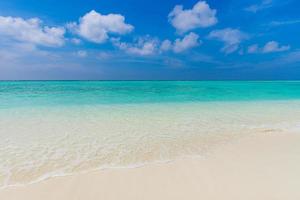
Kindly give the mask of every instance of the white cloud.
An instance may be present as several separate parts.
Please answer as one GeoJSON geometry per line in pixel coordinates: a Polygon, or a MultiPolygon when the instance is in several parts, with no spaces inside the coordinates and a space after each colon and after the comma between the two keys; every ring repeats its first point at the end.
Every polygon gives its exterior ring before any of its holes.
{"type": "Polygon", "coordinates": [[[273,0],[262,0],[262,2],[258,4],[254,4],[250,6],[245,8],[246,11],[255,13],[261,10],[268,8],[272,6],[273,0]]]}
{"type": "Polygon", "coordinates": [[[275,41],[271,41],[269,42],[263,47],[262,52],[264,53],[277,52],[286,51],[290,49],[290,46],[279,46],[279,43],[275,41]]]}
{"type": "Polygon", "coordinates": [[[128,33],[132,31],[134,27],[132,25],[128,24],[125,23],[125,17],[119,14],[113,14],[103,15],[93,10],[81,17],[79,21],[79,24],[75,23],[75,22],[68,24],[69,29],[76,33],[82,37],[90,41],[97,43],[102,43],[106,41],[109,37],[109,34],[120,34],[120,35],[128,33]]]}
{"type": "Polygon", "coordinates": [[[172,43],[170,40],[165,40],[161,43],[160,50],[163,51],[168,51],[172,49],[173,48],[172,43]]]}
{"type": "Polygon", "coordinates": [[[227,28],[226,29],[216,30],[212,31],[208,36],[208,38],[212,39],[216,39],[225,43],[221,51],[227,53],[225,54],[229,54],[234,52],[239,49],[239,45],[243,40],[248,38],[247,34],[237,29],[227,28]]]}
{"type": "Polygon", "coordinates": [[[199,36],[192,32],[183,37],[182,39],[177,38],[173,43],[169,40],[165,40],[161,42],[160,40],[156,38],[152,38],[148,36],[144,37],[140,37],[135,41],[132,43],[125,42],[121,42],[119,38],[115,38],[111,39],[113,45],[126,52],[130,54],[133,54],[141,56],[146,56],[163,53],[163,52],[172,51],[176,53],[180,53],[189,49],[197,46],[201,44],[201,41],[199,41],[199,36]]]}
{"type": "Polygon", "coordinates": [[[278,42],[274,41],[269,41],[271,42],[267,42],[261,49],[257,44],[252,45],[248,47],[248,53],[268,53],[277,52],[288,51],[290,49],[290,45],[280,46],[278,42]]]}
{"type": "Polygon", "coordinates": [[[183,37],[182,39],[178,38],[172,43],[170,40],[165,40],[161,43],[160,48],[161,52],[163,52],[172,51],[176,53],[180,53],[187,50],[197,46],[201,44],[201,42],[198,35],[192,32],[183,37]]]}
{"type": "Polygon", "coordinates": [[[37,18],[25,19],[21,18],[7,17],[0,16],[0,36],[4,39],[10,40],[37,45],[52,47],[62,46],[65,41],[64,37],[65,29],[61,27],[53,27],[43,26],[41,20],[37,18]]]}
{"type": "Polygon", "coordinates": [[[177,53],[185,51],[191,48],[195,47],[199,45],[198,38],[199,40],[199,36],[196,34],[192,32],[181,39],[177,39],[175,40],[173,50],[177,53]]]}
{"type": "Polygon", "coordinates": [[[169,15],[168,14],[169,21],[177,30],[179,32],[183,33],[196,28],[204,27],[208,27],[213,25],[217,23],[216,13],[216,9],[211,9],[209,5],[204,1],[200,1],[194,5],[192,9],[188,9],[184,10],[182,5],[176,5],[169,15]]]}
{"type": "Polygon", "coordinates": [[[159,41],[156,39],[151,38],[147,36],[148,37],[141,37],[139,38],[133,43],[120,42],[120,39],[112,39],[112,43],[117,47],[122,50],[130,54],[133,54],[143,56],[147,56],[152,55],[158,52],[159,45],[159,41]]]}

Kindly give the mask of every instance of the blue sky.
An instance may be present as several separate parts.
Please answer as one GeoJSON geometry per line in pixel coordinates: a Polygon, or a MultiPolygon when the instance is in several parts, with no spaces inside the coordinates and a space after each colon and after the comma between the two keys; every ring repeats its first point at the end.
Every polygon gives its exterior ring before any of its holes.
{"type": "Polygon", "coordinates": [[[63,1],[47,0],[11,0],[9,1],[0,1],[0,79],[97,79],[101,80],[120,79],[132,79],[139,80],[143,79],[212,80],[225,80],[229,79],[242,80],[262,79],[266,80],[277,79],[300,79],[300,2],[296,0],[226,0],[222,1],[216,0],[199,1],[191,0],[181,1],[177,0],[151,1],[128,0],[122,1],[112,0],[108,1],[96,0],[67,0],[63,1]]]}

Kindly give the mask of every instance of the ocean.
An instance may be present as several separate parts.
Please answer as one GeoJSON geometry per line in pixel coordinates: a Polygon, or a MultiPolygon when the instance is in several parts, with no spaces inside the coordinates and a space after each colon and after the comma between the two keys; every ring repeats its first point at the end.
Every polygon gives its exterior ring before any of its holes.
{"type": "Polygon", "coordinates": [[[188,156],[195,156],[204,157],[217,146],[229,143],[233,140],[253,134],[270,134],[296,132],[300,132],[300,82],[296,81],[0,81],[0,188],[13,185],[22,185],[40,181],[53,176],[60,176],[100,169],[134,167],[156,162],[164,162],[188,156]]]}

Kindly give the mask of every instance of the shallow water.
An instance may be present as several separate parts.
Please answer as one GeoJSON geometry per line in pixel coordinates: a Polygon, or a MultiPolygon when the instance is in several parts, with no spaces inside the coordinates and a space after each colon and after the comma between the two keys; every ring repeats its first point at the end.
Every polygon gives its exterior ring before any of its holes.
{"type": "Polygon", "coordinates": [[[78,81],[62,82],[29,82],[0,82],[0,187],[29,183],[53,176],[76,173],[101,168],[138,166],[138,165],[156,161],[165,161],[184,156],[202,156],[216,145],[229,142],[234,139],[253,133],[297,132],[300,128],[300,82],[184,82],[144,81],[138,82],[110,81],[98,82],[92,81],[82,82],[78,81]]]}
{"type": "Polygon", "coordinates": [[[238,81],[9,81],[11,82],[3,81],[0,84],[0,103],[1,108],[24,106],[38,106],[79,105],[126,104],[151,103],[176,102],[201,102],[224,101],[240,101],[263,100],[283,100],[300,99],[300,82],[294,81],[285,81],[265,82],[255,81],[257,82],[246,81],[242,82],[238,81]]]}

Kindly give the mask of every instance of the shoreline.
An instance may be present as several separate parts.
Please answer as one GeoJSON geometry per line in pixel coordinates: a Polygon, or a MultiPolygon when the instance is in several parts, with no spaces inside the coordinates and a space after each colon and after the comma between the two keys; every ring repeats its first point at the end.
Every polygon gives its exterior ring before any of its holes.
{"type": "Polygon", "coordinates": [[[262,133],[260,134],[253,134],[217,148],[204,158],[183,158],[165,163],[153,163],[144,165],[140,167],[130,168],[107,169],[59,177],[55,177],[49,178],[40,182],[24,186],[12,186],[4,188],[0,190],[0,199],[11,200],[21,200],[25,199],[36,200],[40,199],[49,200],[71,200],[76,199],[81,200],[86,200],[98,198],[103,199],[194,199],[202,198],[207,199],[282,199],[300,199],[300,192],[297,188],[300,183],[300,136],[296,133],[262,133]]]}

